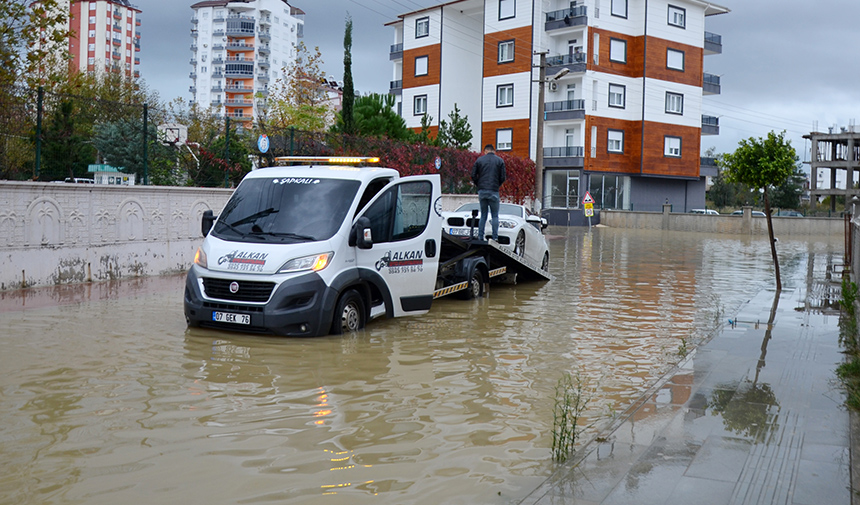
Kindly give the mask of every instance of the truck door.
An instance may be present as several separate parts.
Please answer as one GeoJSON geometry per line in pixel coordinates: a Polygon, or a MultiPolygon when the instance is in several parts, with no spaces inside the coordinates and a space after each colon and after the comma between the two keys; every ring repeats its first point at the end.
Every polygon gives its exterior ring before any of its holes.
{"type": "Polygon", "coordinates": [[[442,220],[441,213],[441,184],[439,175],[403,177],[390,184],[376,196],[356,219],[369,218],[373,246],[368,249],[356,248],[356,262],[364,277],[383,284],[391,296],[391,312],[394,317],[424,313],[429,309],[432,301],[438,267],[442,220]]]}

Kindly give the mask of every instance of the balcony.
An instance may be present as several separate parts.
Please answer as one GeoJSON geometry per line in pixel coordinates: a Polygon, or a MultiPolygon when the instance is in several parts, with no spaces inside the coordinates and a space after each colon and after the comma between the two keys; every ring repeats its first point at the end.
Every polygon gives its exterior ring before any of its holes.
{"type": "Polygon", "coordinates": [[[135,65],[140,65],[140,59],[139,57],[135,57],[134,60],[135,65]]]}
{"type": "Polygon", "coordinates": [[[120,39],[115,38],[113,39],[112,40],[112,44],[116,46],[118,46],[122,45],[122,40],[120,39]]]}
{"type": "Polygon", "coordinates": [[[266,55],[270,54],[270,49],[268,45],[263,45],[258,48],[258,54],[261,55],[266,55]]]}
{"type": "MultiPolygon", "coordinates": [[[[254,51],[255,46],[251,44],[245,44],[244,41],[229,41],[226,46],[228,51],[254,51]]],[[[213,46],[213,49],[216,49],[216,46],[213,46]]]]}
{"type": "Polygon", "coordinates": [[[225,91],[229,93],[249,93],[253,92],[253,88],[248,86],[240,85],[230,85],[225,87],[225,91]]]}
{"type": "Polygon", "coordinates": [[[249,115],[245,115],[241,112],[232,112],[226,114],[226,117],[237,120],[242,121],[251,121],[253,120],[253,116],[249,115]]]}
{"type": "Polygon", "coordinates": [[[215,108],[219,108],[224,104],[219,100],[212,100],[210,103],[210,107],[215,108]]]}
{"type": "Polygon", "coordinates": [[[271,41],[271,33],[268,31],[260,31],[258,35],[258,40],[262,42],[267,42],[271,41]]]}
{"type": "Polygon", "coordinates": [[[268,82],[270,79],[267,73],[260,73],[256,75],[256,78],[258,82],[268,82]]]}
{"type": "Polygon", "coordinates": [[[585,100],[579,99],[575,100],[570,100],[550,102],[545,102],[545,121],[571,120],[580,120],[585,118],[585,100]]]}
{"type": "Polygon", "coordinates": [[[120,53],[116,52],[112,52],[112,58],[116,60],[120,60],[122,57],[120,53]]]}
{"type": "Polygon", "coordinates": [[[716,161],[716,158],[710,157],[700,157],[700,176],[707,176],[714,177],[719,175],[719,168],[716,161]]]}
{"type": "Polygon", "coordinates": [[[219,37],[223,37],[225,34],[225,30],[220,28],[213,30],[213,36],[219,37]]]}
{"type": "Polygon", "coordinates": [[[232,99],[228,98],[224,103],[229,106],[244,107],[252,107],[254,104],[254,100],[250,99],[232,99]]]}
{"type": "Polygon", "coordinates": [[[720,35],[705,31],[704,50],[704,55],[715,54],[722,54],[722,44],[720,35]]]}
{"type": "Polygon", "coordinates": [[[389,94],[393,94],[397,95],[402,93],[403,81],[401,80],[390,81],[390,87],[389,94]]]}
{"type": "Polygon", "coordinates": [[[261,16],[259,20],[260,25],[271,25],[271,17],[267,15],[263,16],[261,16]]]}
{"type": "Polygon", "coordinates": [[[116,24],[114,24],[113,27],[113,31],[118,32],[122,32],[122,28],[120,25],[116,24]]]}
{"type": "Polygon", "coordinates": [[[714,116],[702,115],[702,122],[701,135],[719,135],[719,118],[714,116]]]}
{"type": "Polygon", "coordinates": [[[192,17],[191,20],[192,24],[196,25],[196,24],[200,23],[199,22],[198,18],[194,17],[192,17]]]}
{"type": "Polygon", "coordinates": [[[566,68],[572,73],[585,73],[587,66],[587,61],[586,54],[582,52],[577,52],[577,53],[562,55],[551,56],[546,58],[547,66],[546,72],[548,76],[552,76],[564,68],[566,68]]]}
{"type": "Polygon", "coordinates": [[[390,46],[390,61],[398,60],[403,58],[403,43],[395,44],[390,46]]]}
{"type": "Polygon", "coordinates": [[[253,69],[253,64],[244,65],[242,64],[226,64],[225,74],[227,78],[236,79],[252,78],[254,74],[253,69]]]}
{"type": "Polygon", "coordinates": [[[716,95],[720,94],[721,89],[720,80],[720,76],[707,73],[703,73],[703,95],[716,95]]]}
{"type": "Polygon", "coordinates": [[[212,65],[220,65],[224,63],[224,61],[223,57],[219,55],[219,56],[214,57],[211,62],[212,65]]]}
{"type": "Polygon", "coordinates": [[[269,93],[267,89],[263,88],[259,88],[256,93],[263,97],[267,97],[269,93]]]}
{"type": "Polygon", "coordinates": [[[544,147],[544,166],[548,168],[551,167],[567,167],[582,168],[584,165],[584,148],[581,146],[566,146],[562,147],[544,147]]]}
{"type": "Polygon", "coordinates": [[[197,90],[198,89],[194,86],[190,86],[189,88],[189,92],[193,94],[196,94],[197,90]]]}
{"type": "Polygon", "coordinates": [[[211,87],[211,92],[214,93],[220,93],[224,91],[224,90],[219,82],[211,87]]]}
{"type": "Polygon", "coordinates": [[[217,15],[213,17],[213,22],[224,22],[226,19],[224,15],[222,13],[221,15],[217,15]]]}
{"type": "Polygon", "coordinates": [[[113,14],[113,18],[117,20],[122,20],[122,13],[118,11],[114,11],[113,14]]]}
{"type": "Polygon", "coordinates": [[[583,5],[546,13],[545,30],[548,32],[554,30],[560,30],[568,28],[583,26],[587,25],[587,7],[583,5]]]}
{"type": "Polygon", "coordinates": [[[214,70],[211,76],[214,79],[220,79],[224,77],[224,73],[220,70],[214,70]]]}
{"type": "Polygon", "coordinates": [[[194,30],[191,30],[191,35],[193,38],[197,38],[199,34],[197,30],[196,29],[192,29],[194,30]]]}
{"type": "Polygon", "coordinates": [[[189,78],[194,79],[198,78],[197,77],[197,75],[196,71],[191,71],[189,75],[189,78]]]}
{"type": "Polygon", "coordinates": [[[218,43],[214,44],[213,43],[212,50],[215,51],[220,51],[225,49],[225,48],[224,44],[218,43]]]}

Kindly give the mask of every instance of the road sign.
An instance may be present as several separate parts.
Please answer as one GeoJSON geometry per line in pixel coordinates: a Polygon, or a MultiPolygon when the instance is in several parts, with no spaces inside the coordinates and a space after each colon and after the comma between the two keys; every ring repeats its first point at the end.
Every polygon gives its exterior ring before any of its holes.
{"type": "Polygon", "coordinates": [[[583,204],[592,204],[595,202],[590,194],[590,192],[586,191],[585,195],[582,201],[583,204]]]}
{"type": "Polygon", "coordinates": [[[593,207],[593,203],[584,203],[584,212],[586,217],[592,217],[594,214],[593,207]]]}
{"type": "Polygon", "coordinates": [[[269,140],[267,134],[261,134],[258,139],[257,145],[260,152],[265,153],[269,150],[269,140]]]}

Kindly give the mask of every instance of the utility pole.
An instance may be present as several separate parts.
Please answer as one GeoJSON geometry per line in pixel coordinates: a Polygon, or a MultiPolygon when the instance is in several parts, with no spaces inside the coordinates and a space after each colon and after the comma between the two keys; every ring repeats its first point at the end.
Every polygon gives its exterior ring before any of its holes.
{"type": "Polygon", "coordinates": [[[37,114],[36,137],[35,169],[34,180],[39,180],[40,176],[41,158],[42,136],[42,120],[43,112],[44,90],[42,86],[38,86],[37,103],[37,114]]]}
{"type": "Polygon", "coordinates": [[[148,121],[148,104],[144,103],[143,106],[143,132],[142,136],[143,142],[143,166],[144,174],[143,181],[144,185],[149,185],[148,176],[148,156],[147,147],[148,141],[147,137],[148,121]]]}
{"type": "Polygon", "coordinates": [[[535,165],[535,190],[534,199],[532,203],[532,209],[535,214],[540,215],[543,202],[543,151],[545,104],[546,61],[547,51],[537,51],[533,54],[539,55],[538,100],[538,110],[536,140],[535,165]]]}
{"type": "MultiPolygon", "coordinates": [[[[230,140],[230,119],[229,115],[226,116],[225,127],[226,130],[225,135],[225,150],[224,159],[228,166],[229,167],[230,162],[229,154],[230,140]]],[[[225,172],[224,187],[227,188],[229,187],[229,168],[224,171],[225,172]]]]}

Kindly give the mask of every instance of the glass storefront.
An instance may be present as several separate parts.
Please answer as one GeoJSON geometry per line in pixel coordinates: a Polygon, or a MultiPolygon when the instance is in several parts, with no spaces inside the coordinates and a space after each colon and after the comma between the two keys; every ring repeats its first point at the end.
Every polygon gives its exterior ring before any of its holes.
{"type": "MultiPolygon", "coordinates": [[[[545,193],[545,208],[568,209],[576,209],[580,207],[584,192],[580,193],[580,181],[583,176],[580,170],[548,170],[546,174],[545,193]]],[[[594,200],[594,209],[627,209],[629,206],[630,176],[624,176],[593,173],[587,175],[588,185],[588,190],[594,200]]]]}

